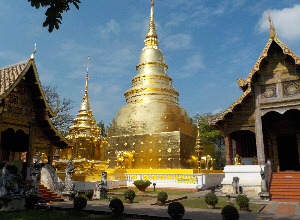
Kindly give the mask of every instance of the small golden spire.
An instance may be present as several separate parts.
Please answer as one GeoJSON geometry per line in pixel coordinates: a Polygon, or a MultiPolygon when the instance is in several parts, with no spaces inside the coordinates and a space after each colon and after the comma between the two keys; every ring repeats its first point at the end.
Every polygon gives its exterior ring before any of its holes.
{"type": "Polygon", "coordinates": [[[85,93],[83,99],[86,101],[88,101],[89,97],[88,96],[88,78],[89,80],[88,74],[89,60],[89,55],[88,58],[88,63],[87,67],[86,80],[85,93]]]}
{"type": "Polygon", "coordinates": [[[272,22],[270,15],[269,10],[268,8],[268,18],[270,25],[270,38],[273,39],[274,39],[275,35],[275,29],[273,24],[273,20],[272,22]]]}
{"type": "Polygon", "coordinates": [[[35,42],[35,47],[34,51],[31,55],[30,59],[33,60],[34,60],[35,56],[34,58],[34,54],[36,53],[37,47],[35,42]]]}
{"type": "Polygon", "coordinates": [[[197,137],[200,137],[200,132],[199,119],[197,119],[197,129],[198,133],[197,137]]]}
{"type": "Polygon", "coordinates": [[[157,48],[158,44],[157,36],[155,27],[154,14],[154,2],[155,1],[151,0],[151,4],[150,19],[148,32],[146,36],[146,40],[143,42],[145,42],[145,46],[151,46],[155,48],[157,48]]]}

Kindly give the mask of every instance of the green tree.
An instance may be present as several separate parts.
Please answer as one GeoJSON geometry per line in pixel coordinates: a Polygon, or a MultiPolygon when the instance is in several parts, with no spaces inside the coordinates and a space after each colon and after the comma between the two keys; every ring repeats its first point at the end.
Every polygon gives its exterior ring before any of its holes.
{"type": "MultiPolygon", "coordinates": [[[[107,137],[107,128],[105,128],[105,125],[103,120],[102,120],[98,122],[97,125],[97,126],[101,128],[101,136],[106,137],[107,137]]],[[[110,126],[111,126],[110,122],[109,125],[110,126]]]]}
{"type": "Polygon", "coordinates": [[[194,121],[196,124],[198,119],[199,123],[199,127],[201,139],[205,141],[213,143],[215,146],[215,153],[216,165],[217,169],[223,168],[226,164],[225,149],[225,143],[224,138],[221,133],[221,132],[217,130],[211,126],[207,123],[207,119],[212,118],[214,119],[220,115],[220,113],[214,114],[214,115],[210,113],[204,113],[201,115],[197,114],[194,118],[194,121]]]}
{"type": "Polygon", "coordinates": [[[61,132],[64,137],[68,134],[68,129],[70,125],[72,125],[74,117],[70,114],[70,111],[75,107],[71,104],[75,102],[73,100],[64,98],[62,100],[56,90],[57,88],[50,85],[46,85],[48,86],[42,86],[47,101],[52,111],[55,111],[58,102],[59,106],[57,112],[57,116],[53,118],[51,118],[51,120],[54,126],[61,132]]]}
{"type": "Polygon", "coordinates": [[[48,8],[47,9],[45,13],[46,17],[45,23],[44,21],[43,26],[44,27],[45,27],[49,26],[48,30],[51,34],[54,28],[59,29],[59,24],[61,24],[62,17],[62,13],[65,11],[66,12],[70,10],[70,5],[72,4],[79,10],[79,4],[81,3],[80,0],[28,0],[28,2],[31,2],[31,6],[36,8],[37,9],[41,8],[40,7],[40,6],[48,8]]]}
{"type": "Polygon", "coordinates": [[[98,125],[96,126],[101,128],[101,136],[106,137],[107,136],[104,122],[102,119],[101,121],[100,121],[96,124],[98,125]]]}

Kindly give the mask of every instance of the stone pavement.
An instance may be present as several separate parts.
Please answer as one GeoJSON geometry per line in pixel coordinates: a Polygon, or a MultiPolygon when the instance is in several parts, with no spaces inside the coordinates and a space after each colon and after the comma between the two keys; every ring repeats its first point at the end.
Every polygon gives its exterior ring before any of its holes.
{"type": "MultiPolygon", "coordinates": [[[[300,219],[300,203],[273,202],[262,202],[258,200],[252,200],[256,203],[266,204],[265,208],[259,213],[245,212],[240,212],[240,220],[249,219],[258,220],[291,219],[300,219]]],[[[150,205],[146,203],[134,203],[132,204],[124,204],[124,213],[134,215],[144,216],[145,219],[152,216],[154,220],[156,215],[158,219],[163,219],[160,217],[165,217],[166,220],[169,217],[167,213],[167,206],[150,205]]],[[[185,208],[185,214],[183,219],[188,220],[202,220],[217,219],[221,219],[221,210],[213,209],[205,209],[189,208],[185,208]]],[[[85,209],[91,213],[109,213],[111,212],[108,206],[110,204],[107,202],[93,201],[88,201],[87,205],[85,209]]],[[[53,202],[50,206],[56,208],[73,209],[73,202],[53,202]]],[[[185,195],[190,198],[196,198],[204,196],[208,191],[203,191],[185,195]]],[[[157,199],[155,199],[151,200],[147,200],[152,202],[157,199]]]]}

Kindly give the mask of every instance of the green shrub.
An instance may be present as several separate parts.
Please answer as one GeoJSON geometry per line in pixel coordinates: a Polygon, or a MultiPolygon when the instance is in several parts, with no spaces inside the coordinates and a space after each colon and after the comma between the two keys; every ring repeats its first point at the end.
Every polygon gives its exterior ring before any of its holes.
{"type": "Polygon", "coordinates": [[[135,192],[131,189],[127,189],[124,193],[125,201],[127,199],[133,201],[135,197],[135,192]]]}
{"type": "Polygon", "coordinates": [[[76,196],[73,202],[74,206],[74,209],[82,209],[86,207],[87,203],[87,201],[85,197],[80,196],[76,196]]]}
{"type": "Polygon", "coordinates": [[[25,199],[25,208],[28,209],[33,209],[35,208],[35,204],[39,201],[38,195],[34,194],[30,194],[26,196],[25,199]]]}
{"type": "Polygon", "coordinates": [[[236,198],[236,200],[237,204],[241,207],[247,207],[249,204],[249,199],[244,195],[238,195],[236,198]]]}
{"type": "Polygon", "coordinates": [[[182,218],[185,212],[185,208],[184,207],[181,203],[177,202],[173,202],[169,204],[168,209],[168,213],[173,220],[180,219],[182,218]]]}
{"type": "Polygon", "coordinates": [[[89,189],[85,191],[85,197],[89,199],[90,201],[92,199],[93,195],[93,190],[89,189]]]}
{"type": "Polygon", "coordinates": [[[147,185],[148,186],[152,183],[148,180],[137,180],[132,183],[136,186],[139,185],[147,185]]]}
{"type": "Polygon", "coordinates": [[[205,203],[209,205],[215,206],[218,202],[218,200],[217,196],[213,193],[207,193],[205,196],[205,203]]]}
{"type": "Polygon", "coordinates": [[[239,214],[237,209],[232,205],[226,205],[222,210],[221,212],[222,216],[222,220],[238,220],[239,218],[239,214]]]}
{"type": "Polygon", "coordinates": [[[162,191],[158,193],[157,197],[157,201],[165,202],[168,198],[168,194],[165,192],[162,191]]]}
{"type": "Polygon", "coordinates": [[[115,216],[121,216],[123,214],[124,210],[124,206],[121,200],[119,199],[114,199],[110,202],[109,207],[111,209],[115,216]]]}

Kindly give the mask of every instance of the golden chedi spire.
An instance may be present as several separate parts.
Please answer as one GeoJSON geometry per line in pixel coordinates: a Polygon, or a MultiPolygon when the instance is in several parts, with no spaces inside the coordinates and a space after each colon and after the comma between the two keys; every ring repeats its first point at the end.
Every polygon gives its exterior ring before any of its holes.
{"type": "Polygon", "coordinates": [[[88,78],[89,80],[88,73],[89,60],[89,56],[88,58],[88,63],[87,67],[86,80],[85,93],[83,99],[87,102],[89,98],[88,95],[88,78]]]}
{"type": "Polygon", "coordinates": [[[273,39],[274,39],[275,35],[275,29],[273,24],[273,20],[272,22],[270,15],[269,10],[268,8],[268,18],[270,25],[270,38],[273,39]]]}
{"type": "Polygon", "coordinates": [[[200,131],[199,120],[197,120],[197,129],[198,133],[197,131],[196,144],[196,149],[200,150],[201,155],[204,149],[203,148],[203,146],[202,141],[200,135],[200,131]]]}
{"type": "Polygon", "coordinates": [[[187,111],[178,104],[178,100],[179,92],[172,86],[173,80],[167,73],[168,66],[165,63],[164,55],[158,47],[158,37],[155,29],[154,12],[154,2],[152,0],[151,3],[149,27],[145,41],[145,45],[141,51],[136,69],[137,73],[132,79],[131,87],[124,94],[127,104],[117,111],[117,116],[113,119],[112,124],[109,128],[107,153],[107,157],[112,168],[118,167],[133,168],[157,168],[161,169],[170,168],[184,168],[190,166],[187,161],[194,152],[196,131],[193,125],[193,121],[189,116],[187,111]],[[128,155],[123,162],[118,161],[119,155],[128,155]]]}
{"type": "Polygon", "coordinates": [[[157,36],[155,27],[154,14],[154,1],[152,0],[151,3],[150,19],[148,32],[146,36],[145,42],[145,46],[151,46],[155,48],[157,48],[159,41],[158,43],[157,36]]]}
{"type": "Polygon", "coordinates": [[[151,7],[149,29],[145,41],[145,46],[142,50],[140,54],[139,60],[139,64],[136,66],[137,74],[132,80],[132,88],[126,91],[124,95],[126,99],[127,104],[132,103],[141,102],[139,103],[160,102],[166,102],[174,104],[178,104],[178,98],[179,94],[177,90],[172,86],[172,78],[167,75],[167,71],[168,67],[165,63],[164,55],[158,47],[158,39],[155,28],[154,15],[154,4],[153,0],[151,0],[151,7]]]}
{"type": "MultiPolygon", "coordinates": [[[[101,130],[100,128],[96,126],[96,121],[93,117],[92,111],[90,106],[88,92],[88,78],[89,80],[88,71],[88,65],[87,67],[85,91],[83,98],[83,102],[81,104],[79,112],[77,115],[78,117],[73,120],[74,125],[70,126],[69,129],[69,134],[67,138],[72,141],[78,142],[79,139],[84,140],[94,141],[99,139],[100,141],[101,137],[101,130]]],[[[79,149],[74,149],[73,156],[76,159],[84,158],[89,159],[93,159],[92,155],[88,156],[83,156],[84,154],[83,152],[79,152],[79,149]]]]}

